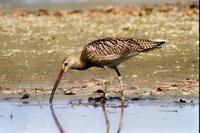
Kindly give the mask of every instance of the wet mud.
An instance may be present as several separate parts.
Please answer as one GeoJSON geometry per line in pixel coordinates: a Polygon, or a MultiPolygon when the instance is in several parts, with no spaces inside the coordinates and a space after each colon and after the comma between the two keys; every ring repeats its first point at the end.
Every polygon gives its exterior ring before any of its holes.
{"type": "MultiPolygon", "coordinates": [[[[1,43],[0,48],[0,99],[6,101],[13,100],[11,101],[25,100],[30,101],[36,99],[42,99],[47,100],[60,67],[62,59],[71,55],[80,55],[81,51],[86,44],[96,39],[108,37],[126,37],[150,39],[163,39],[167,41],[166,45],[161,49],[142,54],[123,63],[119,67],[123,77],[123,86],[125,95],[132,97],[146,96],[153,97],[159,97],[198,98],[199,94],[199,15],[198,4],[193,1],[188,4],[166,4],[148,7],[148,6],[119,6],[104,6],[100,8],[92,9],[67,10],[57,11],[42,9],[33,12],[23,11],[2,12],[0,16],[0,39],[1,43]]],[[[112,70],[107,73],[103,70],[96,68],[92,68],[86,71],[69,71],[58,87],[56,98],[84,97],[84,98],[101,96],[96,90],[103,91],[107,80],[111,81],[108,87],[108,96],[118,96],[119,86],[115,74],[112,70]]]]}

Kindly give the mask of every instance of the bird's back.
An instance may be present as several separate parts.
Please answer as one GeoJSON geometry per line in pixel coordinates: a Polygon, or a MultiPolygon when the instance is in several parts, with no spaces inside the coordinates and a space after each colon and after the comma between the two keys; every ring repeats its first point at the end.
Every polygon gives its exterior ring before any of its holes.
{"type": "Polygon", "coordinates": [[[89,64],[97,66],[108,66],[113,67],[117,65],[123,61],[129,58],[142,52],[146,51],[150,49],[156,48],[166,42],[162,41],[154,41],[141,39],[123,38],[105,38],[107,39],[102,39],[96,40],[86,45],[82,52],[81,56],[81,60],[83,60],[89,64]]]}

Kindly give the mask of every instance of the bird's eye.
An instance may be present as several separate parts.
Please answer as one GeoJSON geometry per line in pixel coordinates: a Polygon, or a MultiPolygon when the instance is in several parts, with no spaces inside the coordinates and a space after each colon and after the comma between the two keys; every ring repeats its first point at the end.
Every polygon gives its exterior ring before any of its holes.
{"type": "Polygon", "coordinates": [[[65,63],[64,66],[67,66],[68,64],[69,63],[65,63]]]}

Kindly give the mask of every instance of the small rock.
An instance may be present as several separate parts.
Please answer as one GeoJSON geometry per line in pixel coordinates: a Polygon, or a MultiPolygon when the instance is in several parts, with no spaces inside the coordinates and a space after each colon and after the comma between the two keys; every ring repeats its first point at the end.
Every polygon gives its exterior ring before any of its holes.
{"type": "Polygon", "coordinates": [[[104,93],[104,91],[100,89],[99,88],[96,92],[95,90],[95,93],[104,93]]]}
{"type": "Polygon", "coordinates": [[[23,96],[19,99],[26,99],[30,97],[31,96],[27,93],[23,94],[23,96]]]}
{"type": "Polygon", "coordinates": [[[179,99],[178,103],[187,103],[185,100],[181,99],[179,99]]]}
{"type": "Polygon", "coordinates": [[[88,100],[89,103],[93,101],[95,99],[93,97],[89,97],[88,100]]]}
{"type": "Polygon", "coordinates": [[[141,99],[142,98],[137,97],[130,99],[133,101],[137,101],[141,99]]]}

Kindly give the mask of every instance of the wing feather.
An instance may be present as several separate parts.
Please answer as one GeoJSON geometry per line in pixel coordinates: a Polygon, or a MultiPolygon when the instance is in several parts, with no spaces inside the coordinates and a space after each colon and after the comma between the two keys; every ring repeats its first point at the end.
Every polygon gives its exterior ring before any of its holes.
{"type": "Polygon", "coordinates": [[[158,44],[159,43],[154,41],[148,40],[139,39],[125,38],[105,38],[107,39],[102,39],[96,40],[86,45],[82,52],[81,57],[81,59],[88,63],[96,64],[100,64],[104,65],[107,63],[120,62],[127,59],[144,51],[148,49],[151,49],[157,46],[158,44]]]}

